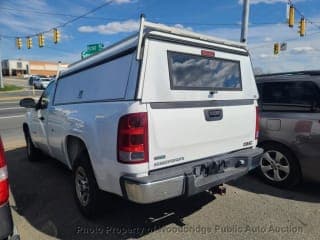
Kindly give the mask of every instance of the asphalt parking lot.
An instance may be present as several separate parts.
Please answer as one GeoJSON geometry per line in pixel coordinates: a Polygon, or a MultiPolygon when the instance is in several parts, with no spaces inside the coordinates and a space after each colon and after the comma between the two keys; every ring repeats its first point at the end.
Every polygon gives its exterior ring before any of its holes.
{"type": "Polygon", "coordinates": [[[312,183],[304,183],[292,191],[276,189],[261,182],[251,175],[242,178],[227,185],[227,194],[223,196],[218,195],[214,196],[206,192],[188,199],[179,198],[150,205],[139,205],[127,202],[117,197],[113,197],[104,199],[104,205],[101,209],[101,215],[94,220],[87,220],[81,216],[73,200],[71,173],[60,163],[45,156],[40,162],[27,162],[24,147],[7,146],[7,156],[11,190],[11,201],[14,218],[17,228],[23,239],[130,239],[134,238],[149,239],[279,239],[319,239],[320,233],[319,227],[320,221],[320,192],[319,185],[312,183]]]}

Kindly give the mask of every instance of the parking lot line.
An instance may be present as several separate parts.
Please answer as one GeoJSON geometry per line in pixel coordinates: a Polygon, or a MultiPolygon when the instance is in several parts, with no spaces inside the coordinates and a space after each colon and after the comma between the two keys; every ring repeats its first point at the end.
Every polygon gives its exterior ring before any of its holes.
{"type": "Polygon", "coordinates": [[[12,115],[14,116],[10,116],[0,117],[0,120],[3,119],[18,118],[21,118],[25,116],[23,115],[12,115]]]}
{"type": "Polygon", "coordinates": [[[0,108],[0,112],[2,110],[12,110],[17,109],[21,109],[24,107],[13,107],[9,108],[0,108]]]}
{"type": "Polygon", "coordinates": [[[5,104],[12,104],[17,103],[18,104],[20,102],[16,101],[11,101],[9,102],[0,102],[0,105],[5,104]]]}

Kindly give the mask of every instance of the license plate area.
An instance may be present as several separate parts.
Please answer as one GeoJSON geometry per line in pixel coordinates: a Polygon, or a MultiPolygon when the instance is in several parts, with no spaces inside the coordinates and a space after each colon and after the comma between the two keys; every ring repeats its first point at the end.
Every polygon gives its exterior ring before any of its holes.
{"type": "Polygon", "coordinates": [[[211,162],[207,162],[200,165],[195,166],[193,169],[193,173],[196,178],[201,178],[213,175],[222,174],[229,171],[229,170],[248,167],[247,166],[248,162],[247,159],[228,159],[224,160],[216,160],[211,162]]]}
{"type": "Polygon", "coordinates": [[[196,177],[206,177],[215,174],[224,173],[226,168],[228,168],[228,162],[224,160],[219,160],[221,161],[215,161],[199,165],[199,166],[194,167],[193,172],[196,177]]]}

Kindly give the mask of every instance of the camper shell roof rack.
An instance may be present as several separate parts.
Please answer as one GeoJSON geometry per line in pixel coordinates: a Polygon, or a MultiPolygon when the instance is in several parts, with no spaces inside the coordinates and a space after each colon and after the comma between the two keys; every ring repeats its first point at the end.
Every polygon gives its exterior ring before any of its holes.
{"type": "Polygon", "coordinates": [[[217,38],[205,35],[192,32],[187,30],[174,27],[170,27],[162,24],[149,22],[145,20],[145,16],[141,15],[140,19],[140,23],[139,32],[134,34],[123,40],[109,46],[103,50],[87,58],[78,61],[69,65],[69,68],[57,74],[59,78],[81,71],[82,69],[97,65],[115,56],[119,56],[123,53],[136,50],[136,59],[141,61],[142,55],[142,49],[144,37],[153,31],[166,34],[165,33],[174,35],[178,37],[186,37],[191,39],[200,41],[204,41],[215,44],[221,44],[227,47],[239,49],[239,53],[247,53],[247,45],[243,43],[217,38]]]}

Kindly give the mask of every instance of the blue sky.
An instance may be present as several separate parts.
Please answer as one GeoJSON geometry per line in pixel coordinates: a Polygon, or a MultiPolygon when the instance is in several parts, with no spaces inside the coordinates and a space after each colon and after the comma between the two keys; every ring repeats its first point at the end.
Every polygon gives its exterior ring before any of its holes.
{"type": "MultiPolygon", "coordinates": [[[[1,59],[13,58],[60,61],[70,63],[80,59],[80,53],[85,49],[87,44],[102,43],[107,46],[135,32],[138,27],[138,20],[140,13],[145,13],[147,20],[185,28],[202,33],[238,41],[240,37],[240,26],[242,10],[242,0],[185,0],[181,1],[157,0],[89,0],[68,1],[62,0],[7,0],[0,2],[0,33],[3,37],[1,43],[1,59]],[[110,3],[90,15],[60,28],[62,38],[59,44],[53,44],[51,32],[46,34],[46,46],[38,49],[37,38],[33,37],[33,49],[26,49],[25,38],[23,38],[23,48],[19,51],[15,46],[15,39],[10,37],[19,36],[24,37],[45,31],[64,23],[106,2],[110,3]]],[[[286,10],[287,0],[251,0],[249,33],[248,38],[248,45],[255,69],[265,72],[274,72],[313,69],[319,69],[318,65],[320,54],[320,23],[319,0],[291,0],[295,7],[301,11],[304,16],[315,23],[307,25],[307,36],[302,38],[298,34],[298,21],[300,17],[296,12],[296,24],[293,29],[286,26],[286,10]],[[273,56],[273,42],[287,42],[288,49],[277,56],[273,56]]]]}

